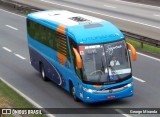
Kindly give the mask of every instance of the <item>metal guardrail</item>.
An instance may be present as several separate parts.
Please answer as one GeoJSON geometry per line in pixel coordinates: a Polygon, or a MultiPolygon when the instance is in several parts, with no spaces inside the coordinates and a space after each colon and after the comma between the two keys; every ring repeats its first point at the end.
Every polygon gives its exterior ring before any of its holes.
{"type": "MultiPolygon", "coordinates": [[[[14,10],[22,12],[23,11],[34,12],[44,10],[46,9],[35,8],[37,7],[27,5],[25,4],[20,3],[10,0],[11,1],[4,0],[0,0],[0,6],[4,5],[3,6],[8,8],[10,9],[14,9],[14,10]]],[[[125,36],[130,38],[131,39],[138,41],[141,43],[141,47],[143,48],[143,45],[144,43],[147,44],[160,48],[160,40],[158,40],[154,39],[139,35],[131,33],[126,31],[122,31],[125,36]]]]}
{"type": "Polygon", "coordinates": [[[131,33],[130,32],[122,31],[125,36],[131,38],[131,39],[139,41],[141,44],[142,49],[143,47],[144,42],[146,44],[147,44],[160,48],[160,41],[155,39],[150,38],[143,36],[131,33]]]}
{"type": "Polygon", "coordinates": [[[44,10],[36,7],[35,7],[20,3],[10,0],[11,1],[5,0],[0,0],[0,6],[2,6],[11,10],[15,9],[13,10],[17,11],[21,11],[19,12],[24,11],[34,12],[44,10]]]}

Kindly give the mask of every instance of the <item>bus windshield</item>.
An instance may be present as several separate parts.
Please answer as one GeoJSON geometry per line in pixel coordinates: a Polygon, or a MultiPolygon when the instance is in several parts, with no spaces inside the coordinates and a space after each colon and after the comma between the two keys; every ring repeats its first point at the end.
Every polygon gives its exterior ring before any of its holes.
{"type": "Polygon", "coordinates": [[[124,40],[122,41],[114,42],[110,43],[95,45],[80,45],[79,48],[79,52],[81,56],[83,64],[82,72],[83,74],[83,81],[86,82],[97,84],[107,84],[125,80],[126,79],[131,77],[131,70],[130,61],[125,41],[124,40]]]}

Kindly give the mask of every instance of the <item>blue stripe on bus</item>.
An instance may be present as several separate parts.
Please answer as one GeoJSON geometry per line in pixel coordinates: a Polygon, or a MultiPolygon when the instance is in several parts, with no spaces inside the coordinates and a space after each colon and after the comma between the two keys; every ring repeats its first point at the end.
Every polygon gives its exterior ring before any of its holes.
{"type": "Polygon", "coordinates": [[[29,45],[29,50],[31,59],[31,63],[35,69],[38,69],[36,70],[40,71],[39,66],[39,64],[40,60],[43,64],[45,68],[46,76],[55,82],[59,85],[61,85],[63,88],[65,85],[65,81],[61,73],[62,72],[59,72],[58,68],[61,68],[58,66],[60,66],[58,58],[56,57],[57,55],[57,53],[52,49],[40,43],[35,40],[31,39],[28,35],[28,40],[30,44],[29,45]],[[43,53],[47,53],[48,54],[43,54],[43,53]]]}
{"type": "Polygon", "coordinates": [[[31,65],[39,71],[40,71],[39,66],[39,62],[40,60],[43,64],[45,69],[45,72],[46,76],[52,80],[59,85],[63,87],[65,87],[65,80],[61,73],[53,64],[54,63],[52,63],[46,58],[30,46],[29,47],[29,51],[32,58],[31,59],[31,65]]]}

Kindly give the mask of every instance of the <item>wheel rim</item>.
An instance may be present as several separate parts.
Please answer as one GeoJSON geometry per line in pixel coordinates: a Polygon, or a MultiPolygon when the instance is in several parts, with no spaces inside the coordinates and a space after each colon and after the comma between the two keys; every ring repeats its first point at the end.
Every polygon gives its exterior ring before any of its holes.
{"type": "Polygon", "coordinates": [[[74,98],[75,99],[76,99],[75,90],[74,86],[73,88],[72,86],[72,94],[74,98]]]}
{"type": "Polygon", "coordinates": [[[44,69],[42,67],[41,75],[42,73],[42,77],[44,80],[45,76],[44,69]]]}

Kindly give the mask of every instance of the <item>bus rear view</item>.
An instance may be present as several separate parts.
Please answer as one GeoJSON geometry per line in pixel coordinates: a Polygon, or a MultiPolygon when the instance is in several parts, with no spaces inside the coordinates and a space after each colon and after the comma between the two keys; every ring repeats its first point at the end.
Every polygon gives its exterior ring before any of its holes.
{"type": "Polygon", "coordinates": [[[62,10],[51,10],[49,11],[44,11],[33,13],[28,15],[27,20],[28,42],[31,61],[31,65],[40,72],[41,72],[43,80],[49,79],[53,81],[72,94],[73,97],[76,101],[81,100],[84,102],[91,103],[112,100],[129,97],[133,95],[133,83],[131,63],[130,55],[128,49],[131,49],[132,59],[134,62],[136,59],[136,51],[133,46],[129,43],[127,43],[124,36],[119,29],[109,22],[101,19],[86,15],[71,12],[62,10]]]}

